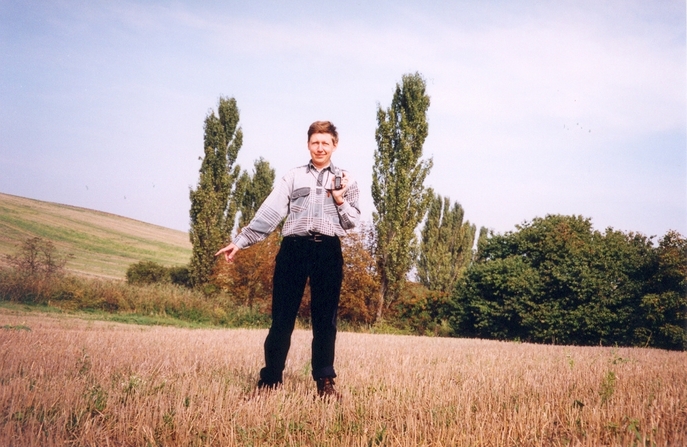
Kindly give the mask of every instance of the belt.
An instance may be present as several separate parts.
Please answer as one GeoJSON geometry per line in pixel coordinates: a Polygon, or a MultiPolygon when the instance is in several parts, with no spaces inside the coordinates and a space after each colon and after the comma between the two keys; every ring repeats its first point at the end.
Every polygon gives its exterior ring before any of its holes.
{"type": "Polygon", "coordinates": [[[298,239],[310,241],[315,242],[321,242],[325,240],[329,240],[337,238],[337,236],[330,236],[323,234],[315,232],[313,232],[308,235],[304,236],[289,236],[287,237],[292,237],[298,239]]]}

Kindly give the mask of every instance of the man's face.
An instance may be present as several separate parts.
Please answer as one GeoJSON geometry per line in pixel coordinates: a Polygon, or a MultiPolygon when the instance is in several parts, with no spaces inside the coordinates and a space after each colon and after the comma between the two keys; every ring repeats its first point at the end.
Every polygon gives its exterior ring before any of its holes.
{"type": "Polygon", "coordinates": [[[333,143],[332,135],[328,133],[316,133],[312,134],[308,143],[308,147],[313,164],[318,170],[326,167],[330,164],[330,160],[333,152],[335,151],[337,146],[333,143]]]}

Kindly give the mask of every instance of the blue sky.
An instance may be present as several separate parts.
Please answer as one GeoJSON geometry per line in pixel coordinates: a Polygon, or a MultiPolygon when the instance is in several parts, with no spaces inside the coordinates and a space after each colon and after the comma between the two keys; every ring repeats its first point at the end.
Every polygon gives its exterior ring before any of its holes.
{"type": "Polygon", "coordinates": [[[361,212],[370,220],[374,207],[370,193],[377,106],[389,107],[395,85],[405,73],[419,72],[425,77],[431,101],[425,156],[435,161],[426,185],[462,204],[471,223],[501,232],[514,230],[517,224],[550,214],[574,214],[591,218],[594,226],[661,236],[671,228],[687,235],[686,41],[684,1],[564,1],[290,2],[16,1],[0,0],[0,192],[101,210],[180,230],[188,230],[189,189],[197,184],[205,117],[222,95],[237,98],[245,140],[237,162],[250,171],[254,160],[264,156],[281,176],[290,168],[307,162],[306,131],[312,120],[331,119],[340,130],[340,143],[334,162],[352,171],[362,188],[361,212]]]}

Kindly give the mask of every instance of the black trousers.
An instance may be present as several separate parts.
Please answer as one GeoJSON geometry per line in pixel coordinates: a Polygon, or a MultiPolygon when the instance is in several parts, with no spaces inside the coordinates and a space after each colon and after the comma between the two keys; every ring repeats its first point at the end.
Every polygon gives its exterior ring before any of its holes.
{"type": "Polygon", "coordinates": [[[291,337],[307,280],[310,279],[311,301],[311,316],[313,333],[312,348],[312,375],[315,380],[325,377],[336,377],[334,366],[337,312],[343,275],[342,271],[343,261],[339,237],[316,236],[318,237],[284,237],[277,255],[273,281],[272,314],[272,324],[264,344],[265,366],[260,372],[261,381],[272,384],[281,382],[286,359],[291,343],[291,337]]]}

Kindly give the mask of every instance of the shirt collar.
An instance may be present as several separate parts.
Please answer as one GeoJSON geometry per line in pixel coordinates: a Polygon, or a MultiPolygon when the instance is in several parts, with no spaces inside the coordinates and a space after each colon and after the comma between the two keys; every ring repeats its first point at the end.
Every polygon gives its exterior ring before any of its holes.
{"type": "MultiPolygon", "coordinates": [[[[313,171],[317,172],[317,169],[312,162],[312,160],[311,159],[308,163],[307,168],[307,172],[310,172],[311,170],[315,170],[313,171]]],[[[332,162],[330,160],[330,163],[328,167],[322,169],[324,170],[328,169],[331,171],[330,172],[334,173],[336,168],[332,162]]]]}

